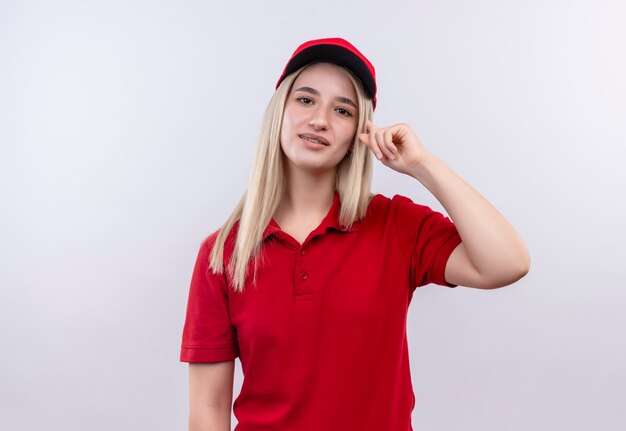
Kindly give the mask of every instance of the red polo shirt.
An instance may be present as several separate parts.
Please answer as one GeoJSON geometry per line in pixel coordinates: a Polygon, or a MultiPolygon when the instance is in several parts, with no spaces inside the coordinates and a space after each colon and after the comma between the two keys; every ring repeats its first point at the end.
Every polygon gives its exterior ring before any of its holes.
{"type": "MultiPolygon", "coordinates": [[[[264,233],[263,252],[265,257],[257,272],[257,286],[247,284],[242,294],[234,293],[226,275],[213,273],[208,266],[208,258],[217,233],[212,234],[201,245],[191,282],[180,360],[184,362],[216,362],[240,358],[244,379],[240,393],[234,401],[233,410],[238,422],[235,431],[411,431],[411,415],[415,400],[411,380],[406,331],[407,311],[415,288],[430,283],[452,286],[444,281],[444,270],[448,257],[461,240],[452,222],[441,214],[397,194],[391,199],[379,194],[372,198],[365,218],[346,230],[338,222],[340,202],[337,192],[328,214],[302,244],[283,231],[272,218],[264,233]]],[[[229,262],[238,224],[229,234],[224,261],[229,262]]]]}

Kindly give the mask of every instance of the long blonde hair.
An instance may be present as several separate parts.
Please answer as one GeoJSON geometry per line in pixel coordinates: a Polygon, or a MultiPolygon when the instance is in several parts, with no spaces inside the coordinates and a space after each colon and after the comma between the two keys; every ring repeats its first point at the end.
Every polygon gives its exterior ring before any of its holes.
{"type": "MultiPolygon", "coordinates": [[[[224,269],[224,249],[225,241],[235,224],[239,221],[234,249],[226,271],[236,292],[243,292],[250,260],[254,258],[253,284],[255,281],[263,234],[280,203],[286,188],[283,161],[284,156],[280,143],[280,135],[285,103],[293,83],[299,74],[312,64],[308,64],[285,78],[275,92],[266,109],[258,139],[247,190],[218,233],[210,257],[210,268],[217,273],[222,273],[224,269]]],[[[339,221],[341,225],[348,227],[365,216],[371,195],[372,160],[369,148],[358,141],[358,134],[366,131],[367,120],[372,118],[373,107],[372,100],[367,95],[359,80],[349,70],[345,69],[357,93],[358,117],[357,130],[351,148],[351,154],[340,161],[336,169],[335,188],[340,195],[341,206],[339,221]]]]}

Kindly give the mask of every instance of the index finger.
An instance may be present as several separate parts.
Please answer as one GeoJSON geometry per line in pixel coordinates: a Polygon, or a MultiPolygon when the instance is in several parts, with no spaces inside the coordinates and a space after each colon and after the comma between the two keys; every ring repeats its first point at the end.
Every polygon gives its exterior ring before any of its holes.
{"type": "Polygon", "coordinates": [[[368,133],[374,128],[377,128],[371,120],[367,120],[366,128],[368,133]]]}

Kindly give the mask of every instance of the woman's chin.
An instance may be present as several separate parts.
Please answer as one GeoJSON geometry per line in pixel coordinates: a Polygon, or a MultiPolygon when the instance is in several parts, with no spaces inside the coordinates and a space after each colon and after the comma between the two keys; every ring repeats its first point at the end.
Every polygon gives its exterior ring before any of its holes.
{"type": "Polygon", "coordinates": [[[308,160],[301,160],[299,161],[290,161],[289,163],[291,171],[298,171],[303,173],[307,173],[313,175],[323,175],[329,173],[333,173],[336,169],[336,165],[331,162],[325,161],[325,163],[308,160]]]}

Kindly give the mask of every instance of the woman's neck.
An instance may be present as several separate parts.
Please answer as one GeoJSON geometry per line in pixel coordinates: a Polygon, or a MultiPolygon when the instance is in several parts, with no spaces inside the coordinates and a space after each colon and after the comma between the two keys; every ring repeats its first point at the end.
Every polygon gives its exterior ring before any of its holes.
{"type": "Polygon", "coordinates": [[[286,172],[287,176],[286,180],[287,187],[278,209],[277,208],[275,219],[306,219],[324,217],[328,212],[332,204],[335,192],[335,183],[334,172],[330,171],[321,175],[317,175],[306,172],[300,171],[298,172],[286,172]]]}

